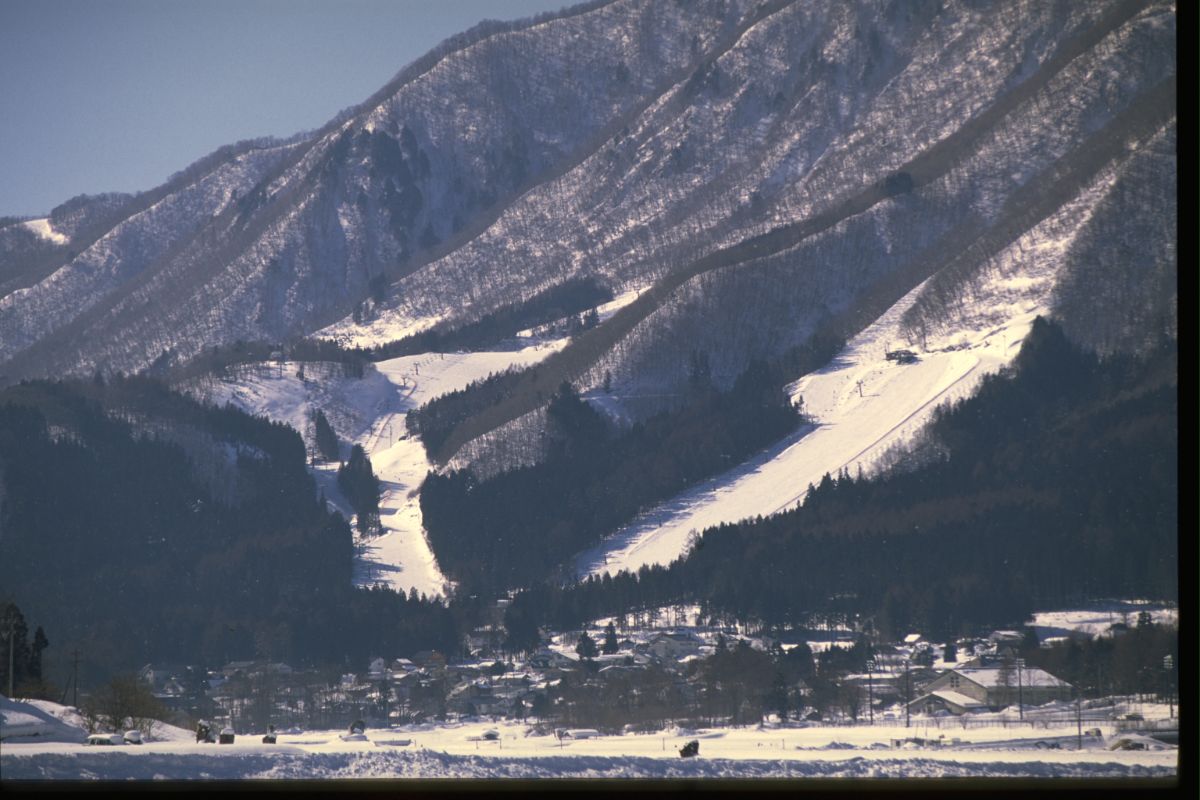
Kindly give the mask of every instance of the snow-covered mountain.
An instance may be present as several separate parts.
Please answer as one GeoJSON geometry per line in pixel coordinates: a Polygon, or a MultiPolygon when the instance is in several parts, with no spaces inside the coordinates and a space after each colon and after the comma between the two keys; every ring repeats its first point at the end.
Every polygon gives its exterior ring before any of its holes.
{"type": "MultiPolygon", "coordinates": [[[[514,24],[485,23],[412,63],[376,95],[314,133],[225,147],[152,191],[133,197],[83,198],[64,205],[42,227],[20,220],[0,228],[0,371],[9,381],[24,376],[143,368],[168,350],[183,359],[209,345],[242,339],[277,340],[321,331],[353,342],[418,329],[439,320],[469,320],[573,277],[599,276],[616,288],[655,287],[610,323],[602,346],[573,361],[570,378],[596,384],[606,371],[624,388],[668,396],[683,376],[688,351],[707,351],[717,381],[731,381],[748,357],[779,352],[841,315],[852,334],[936,271],[948,276],[932,282],[909,332],[938,326],[951,297],[1014,240],[1081,196],[1129,224],[1095,223],[1089,239],[1118,239],[1134,261],[1110,259],[1104,268],[1138,289],[1140,317],[1172,326],[1173,249],[1138,246],[1174,219],[1175,8],[1168,2],[1045,3],[793,2],[612,0],[514,24]]],[[[1093,316],[1076,292],[1068,306],[1079,320],[1093,316]]],[[[1094,263],[1095,240],[1066,261],[1094,263]]]]}
{"type": "MultiPolygon", "coordinates": [[[[0,385],[31,377],[137,370],[187,359],[211,345],[313,336],[372,346],[430,327],[472,322],[573,279],[597,279],[615,294],[593,329],[541,349],[392,359],[353,382],[250,370],[237,383],[192,382],[189,391],[304,427],[312,409],[325,408],[343,440],[364,444],[384,482],[384,536],[362,545],[359,581],[438,594],[446,582],[425,540],[416,491],[427,468],[508,463],[536,460],[545,402],[564,379],[622,422],[679,403],[698,357],[717,388],[727,389],[753,358],[776,358],[821,334],[848,342],[832,364],[791,386],[817,426],[644,514],[577,563],[582,572],[667,562],[685,550],[692,529],[794,506],[823,472],[872,467],[922,425],[938,403],[964,394],[1012,358],[1034,314],[1055,314],[1076,340],[1102,352],[1135,351],[1176,332],[1175,8],[1165,0],[977,2],[724,0],[600,0],[520,23],[482,23],[409,65],[375,95],[311,133],[230,144],[145,193],[74,198],[41,219],[0,220],[0,385]],[[538,363],[520,390],[460,423],[431,459],[413,439],[397,439],[407,410],[494,371],[538,363]],[[917,366],[890,365],[882,351],[902,345],[921,353],[917,366]]],[[[317,472],[332,501],[339,499],[331,474],[317,472]]]]}

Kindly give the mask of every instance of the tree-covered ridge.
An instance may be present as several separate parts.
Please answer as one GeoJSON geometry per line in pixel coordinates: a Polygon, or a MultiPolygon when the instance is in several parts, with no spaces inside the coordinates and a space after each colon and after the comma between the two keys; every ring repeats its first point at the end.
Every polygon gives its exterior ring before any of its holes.
{"type": "Polygon", "coordinates": [[[327,362],[340,364],[344,376],[361,378],[369,363],[429,352],[476,351],[499,345],[523,330],[566,319],[568,334],[594,326],[598,321],[596,307],[613,299],[612,291],[591,278],[570,279],[535,295],[525,302],[508,305],[486,314],[477,320],[459,325],[443,324],[422,332],[372,347],[346,346],[334,340],[315,338],[296,338],[285,342],[239,341],[225,345],[214,345],[181,362],[174,348],[163,351],[147,369],[147,374],[165,378],[173,384],[203,376],[227,377],[240,365],[283,359],[300,362],[327,362]]]}
{"type": "Polygon", "coordinates": [[[145,378],[95,382],[22,384],[0,394],[0,557],[0,577],[7,593],[64,641],[84,651],[87,662],[108,670],[127,669],[153,659],[212,662],[257,656],[327,664],[380,652],[413,652],[423,647],[452,645],[455,625],[442,605],[387,592],[353,589],[351,532],[339,514],[327,512],[305,467],[305,446],[295,430],[235,410],[202,406],[145,378]]]}
{"type": "Polygon", "coordinates": [[[628,521],[647,506],[716,473],[796,429],[802,413],[788,399],[778,370],[758,361],[740,377],[731,392],[721,393],[699,384],[692,402],[680,409],[658,415],[623,432],[610,432],[604,418],[576,394],[569,384],[563,384],[548,405],[545,435],[549,442],[547,459],[537,465],[511,470],[480,482],[469,469],[442,474],[430,473],[420,490],[423,520],[441,567],[456,579],[483,591],[528,585],[556,573],[571,557],[628,521]]]}
{"type": "Polygon", "coordinates": [[[592,278],[572,278],[536,294],[527,301],[503,306],[474,321],[458,325],[440,325],[395,341],[361,350],[370,361],[377,361],[429,352],[476,351],[515,336],[520,331],[575,316],[580,328],[587,322],[579,315],[613,299],[612,291],[592,278]]]}
{"type": "Polygon", "coordinates": [[[811,491],[802,508],[767,518],[708,529],[688,556],[669,567],[644,568],[638,575],[593,578],[574,588],[539,587],[516,598],[509,611],[514,627],[528,627],[528,619],[566,626],[608,614],[684,600],[700,601],[707,609],[774,624],[804,623],[810,615],[834,611],[870,617],[881,634],[896,635],[915,628],[935,637],[949,637],[978,626],[1020,624],[1033,609],[1099,596],[1178,597],[1177,357],[1174,343],[1164,343],[1147,358],[1101,358],[1074,348],[1054,323],[1037,321],[1013,369],[985,380],[978,394],[938,413],[913,460],[918,465],[877,478],[828,477],[811,491]]]}

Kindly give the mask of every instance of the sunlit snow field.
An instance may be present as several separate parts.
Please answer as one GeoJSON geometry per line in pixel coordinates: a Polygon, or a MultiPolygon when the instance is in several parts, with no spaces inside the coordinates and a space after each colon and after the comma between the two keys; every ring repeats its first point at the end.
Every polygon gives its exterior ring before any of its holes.
{"type": "Polygon", "coordinates": [[[529,727],[519,722],[477,722],[409,726],[367,731],[366,741],[342,741],[339,730],[281,734],[276,745],[261,744],[259,735],[240,736],[233,745],[197,744],[187,739],[103,748],[65,742],[5,742],[0,760],[5,779],[162,779],[325,778],[682,777],[1015,777],[1171,777],[1177,772],[1178,750],[1171,747],[1145,751],[1109,750],[1112,727],[1101,726],[1106,736],[1083,736],[1084,750],[1076,750],[1076,725],[1043,728],[998,726],[964,731],[943,720],[942,729],[915,721],[908,729],[902,724],[843,727],[744,727],[598,737],[580,740],[558,739],[553,735],[528,735],[529,727]],[[944,746],[891,745],[891,739],[935,738],[943,736],[944,746]],[[694,738],[701,744],[698,758],[681,759],[677,749],[694,738]],[[500,735],[495,741],[482,739],[489,730],[500,735]]]}

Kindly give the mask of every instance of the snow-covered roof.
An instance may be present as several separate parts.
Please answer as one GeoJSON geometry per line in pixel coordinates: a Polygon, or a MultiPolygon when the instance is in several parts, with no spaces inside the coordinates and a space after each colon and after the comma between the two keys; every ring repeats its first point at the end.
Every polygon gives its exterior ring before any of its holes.
{"type": "Polygon", "coordinates": [[[925,697],[935,697],[941,699],[946,702],[964,708],[985,708],[985,704],[974,698],[958,692],[942,690],[936,690],[925,697]]]}
{"type": "MultiPolygon", "coordinates": [[[[1018,670],[1014,667],[1008,671],[1008,683],[1004,681],[1002,674],[1004,670],[997,668],[965,668],[953,671],[982,686],[989,688],[996,688],[1002,686],[1018,687],[1018,670]]],[[[1031,668],[1027,667],[1020,670],[1019,678],[1021,685],[1054,688],[1069,688],[1070,684],[1038,668],[1031,668]]]]}

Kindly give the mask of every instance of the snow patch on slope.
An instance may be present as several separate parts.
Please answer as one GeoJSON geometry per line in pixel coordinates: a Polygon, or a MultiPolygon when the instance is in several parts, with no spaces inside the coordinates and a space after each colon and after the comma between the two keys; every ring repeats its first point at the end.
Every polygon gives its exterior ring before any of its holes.
{"type": "Polygon", "coordinates": [[[27,221],[21,224],[40,238],[51,242],[55,244],[66,244],[69,240],[67,236],[55,230],[52,226],[48,218],[31,220],[27,221]]]}
{"type": "Polygon", "coordinates": [[[347,317],[318,331],[313,335],[319,338],[334,340],[346,347],[372,347],[401,339],[419,333],[432,327],[442,320],[443,316],[412,317],[402,310],[388,309],[381,312],[377,318],[360,324],[355,322],[352,317],[347,317]]]}

